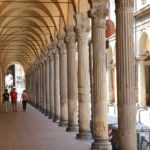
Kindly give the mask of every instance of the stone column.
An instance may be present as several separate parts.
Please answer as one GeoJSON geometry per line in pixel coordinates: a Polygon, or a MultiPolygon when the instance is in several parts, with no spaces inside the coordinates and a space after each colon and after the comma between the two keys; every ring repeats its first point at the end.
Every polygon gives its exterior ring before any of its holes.
{"type": "Polygon", "coordinates": [[[40,107],[40,75],[39,62],[38,65],[38,110],[40,107]]]}
{"type": "Polygon", "coordinates": [[[41,105],[40,109],[41,113],[43,109],[43,78],[42,73],[43,71],[42,67],[43,69],[42,65],[42,61],[40,64],[40,86],[41,84],[40,89],[40,107],[41,105]]]}
{"type": "Polygon", "coordinates": [[[144,63],[145,57],[144,58],[140,57],[138,59],[138,102],[140,106],[146,107],[146,86],[145,71],[145,67],[144,63]]]}
{"type": "Polygon", "coordinates": [[[1,104],[3,100],[2,99],[3,87],[3,80],[2,82],[3,77],[2,79],[3,74],[2,67],[0,63],[0,102],[1,104]]]}
{"type": "Polygon", "coordinates": [[[48,113],[48,107],[47,94],[47,87],[48,89],[47,84],[48,84],[47,75],[47,58],[45,55],[44,60],[44,95],[45,107],[45,111],[44,112],[47,117],[48,113]]]}
{"type": "Polygon", "coordinates": [[[106,1],[103,2],[99,3],[100,4],[92,9],[91,8],[92,26],[92,33],[93,53],[93,104],[94,108],[93,113],[94,113],[93,124],[93,135],[94,141],[91,148],[93,150],[111,150],[112,148],[110,143],[108,139],[108,114],[107,99],[107,95],[106,91],[107,87],[106,82],[106,57],[105,38],[105,26],[106,18],[107,14],[106,1]]]}
{"type": "Polygon", "coordinates": [[[58,49],[55,44],[54,49],[54,116],[53,121],[55,122],[59,121],[60,117],[60,86],[59,71],[59,56],[58,49]]]}
{"type": "Polygon", "coordinates": [[[67,78],[67,55],[66,44],[64,42],[64,36],[60,35],[58,36],[59,42],[59,53],[60,59],[59,63],[60,69],[60,113],[61,111],[60,116],[60,121],[59,125],[62,126],[67,126],[68,122],[68,99],[67,78]]]}
{"type": "Polygon", "coordinates": [[[44,105],[43,103],[44,106],[43,113],[46,114],[47,109],[46,111],[47,107],[46,94],[46,58],[45,56],[44,56],[43,60],[44,58],[43,63],[43,97],[44,105]]]}
{"type": "Polygon", "coordinates": [[[78,122],[77,118],[78,114],[78,103],[77,105],[78,99],[78,92],[77,69],[77,49],[76,45],[74,27],[72,26],[68,26],[70,27],[66,27],[66,31],[67,37],[66,36],[67,50],[67,67],[68,87],[68,126],[66,130],[69,131],[78,131],[78,122]]]}
{"type": "Polygon", "coordinates": [[[50,111],[49,118],[53,118],[54,114],[54,59],[52,49],[50,49],[49,54],[50,60],[49,58],[50,62],[50,111]]]}
{"type": "Polygon", "coordinates": [[[35,65],[33,67],[32,79],[32,83],[33,85],[32,86],[33,90],[32,88],[33,96],[33,104],[35,108],[36,100],[36,94],[35,90],[36,86],[35,73],[36,72],[35,65]]]}
{"type": "Polygon", "coordinates": [[[136,111],[135,90],[135,58],[133,38],[133,17],[134,1],[132,0],[117,0],[115,1],[116,7],[116,22],[117,26],[116,31],[116,56],[117,78],[117,83],[118,111],[118,137],[119,150],[135,150],[137,149],[136,142],[137,141],[136,136],[136,111]]]}
{"type": "Polygon", "coordinates": [[[36,64],[36,107],[38,110],[39,106],[39,79],[38,76],[39,78],[38,69],[38,64],[36,64]]]}
{"type": "Polygon", "coordinates": [[[44,100],[44,89],[45,91],[44,86],[44,59],[42,59],[41,72],[41,82],[42,80],[41,84],[42,82],[41,86],[42,84],[41,89],[42,103],[42,111],[40,112],[44,113],[45,106],[44,108],[45,105],[43,104],[45,103],[44,100]]]}
{"type": "Polygon", "coordinates": [[[49,57],[50,56],[47,56],[46,63],[46,94],[47,108],[47,114],[46,114],[47,116],[50,111],[50,66],[49,62],[50,64],[49,57]]]}
{"type": "Polygon", "coordinates": [[[88,45],[90,26],[90,20],[87,15],[87,13],[79,13],[81,14],[76,14],[75,18],[77,23],[76,30],[78,50],[78,91],[79,105],[78,103],[79,109],[79,132],[76,137],[78,139],[86,139],[91,138],[90,123],[90,102],[91,98],[90,91],[90,81],[89,62],[89,50],[88,45]]]}

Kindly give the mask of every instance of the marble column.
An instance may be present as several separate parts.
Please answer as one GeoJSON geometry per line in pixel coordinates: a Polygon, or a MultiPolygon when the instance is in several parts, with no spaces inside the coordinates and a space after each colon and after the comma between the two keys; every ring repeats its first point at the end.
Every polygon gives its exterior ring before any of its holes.
{"type": "Polygon", "coordinates": [[[117,0],[115,1],[116,9],[116,22],[117,26],[116,31],[116,56],[117,78],[117,83],[118,111],[118,140],[119,150],[135,150],[137,149],[136,142],[137,142],[136,135],[136,111],[135,90],[135,55],[134,50],[133,33],[134,1],[132,0],[117,0]]]}
{"type": "Polygon", "coordinates": [[[73,25],[65,28],[67,36],[66,38],[67,48],[67,69],[68,87],[68,126],[66,130],[69,131],[78,131],[78,117],[77,119],[78,113],[78,88],[77,71],[77,52],[76,42],[75,40],[76,38],[73,25]]]}
{"type": "Polygon", "coordinates": [[[64,37],[63,35],[59,35],[58,37],[59,41],[59,45],[58,43],[59,49],[59,53],[60,59],[59,63],[60,69],[60,120],[59,125],[62,126],[67,126],[68,122],[68,99],[67,78],[67,54],[66,45],[64,41],[64,37]]]}
{"type": "Polygon", "coordinates": [[[145,58],[141,57],[139,58],[138,59],[138,100],[139,106],[147,107],[146,106],[146,82],[145,71],[145,67],[144,62],[145,58]]]}
{"type": "Polygon", "coordinates": [[[94,141],[91,148],[93,150],[111,150],[112,148],[110,143],[108,139],[108,114],[107,97],[106,88],[107,90],[106,77],[106,57],[105,38],[105,26],[106,18],[108,11],[106,7],[106,1],[99,3],[99,5],[91,9],[92,25],[92,33],[93,53],[93,107],[94,105],[93,111],[94,115],[93,122],[93,135],[94,141]]]}
{"type": "Polygon", "coordinates": [[[55,43],[54,50],[54,116],[53,121],[55,122],[59,121],[60,117],[60,85],[59,70],[59,58],[58,47],[57,49],[56,45],[55,43]]]}
{"type": "Polygon", "coordinates": [[[91,138],[90,123],[90,102],[91,98],[90,89],[90,81],[89,62],[89,50],[88,46],[90,30],[90,20],[88,17],[87,13],[80,13],[75,15],[76,25],[77,23],[76,30],[77,39],[78,53],[78,97],[79,101],[78,105],[79,109],[79,132],[76,137],[78,139],[87,139],[91,138]]]}
{"type": "Polygon", "coordinates": [[[51,118],[52,119],[54,115],[54,58],[53,54],[52,49],[50,49],[49,54],[50,60],[49,58],[50,64],[50,109],[49,118],[51,118]]]}

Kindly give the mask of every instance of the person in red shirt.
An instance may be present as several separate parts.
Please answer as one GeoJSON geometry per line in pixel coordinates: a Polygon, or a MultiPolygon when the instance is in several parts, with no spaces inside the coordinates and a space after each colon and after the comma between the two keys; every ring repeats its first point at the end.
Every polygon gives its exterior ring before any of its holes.
{"type": "Polygon", "coordinates": [[[10,93],[12,106],[13,112],[17,112],[17,93],[15,88],[13,88],[10,93]]]}
{"type": "Polygon", "coordinates": [[[24,113],[26,110],[26,106],[28,99],[28,95],[26,90],[23,90],[22,97],[22,103],[24,113]]]}

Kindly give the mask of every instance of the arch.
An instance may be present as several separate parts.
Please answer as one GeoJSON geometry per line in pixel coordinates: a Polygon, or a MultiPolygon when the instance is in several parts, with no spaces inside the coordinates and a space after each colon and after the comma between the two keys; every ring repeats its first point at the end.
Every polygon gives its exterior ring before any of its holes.
{"type": "Polygon", "coordinates": [[[139,54],[146,54],[147,51],[150,52],[150,41],[147,33],[146,32],[142,32],[139,40],[139,49],[138,50],[139,54]]]}
{"type": "MultiPolygon", "coordinates": [[[[51,1],[47,0],[43,2],[39,0],[35,2],[31,1],[5,1],[1,2],[0,7],[0,33],[1,37],[0,50],[0,60],[4,62],[3,66],[7,66],[8,64],[12,64],[12,62],[20,62],[26,68],[32,64],[37,59],[48,51],[48,46],[56,39],[58,34],[65,34],[64,27],[71,25],[75,25],[74,16],[75,13],[79,12],[79,6],[82,10],[81,4],[84,3],[80,0],[53,0],[51,1]],[[23,63],[22,58],[27,62],[29,63],[23,63]]],[[[84,0],[88,5],[88,1],[84,0]]],[[[86,8],[84,6],[83,10],[86,8]]]]}

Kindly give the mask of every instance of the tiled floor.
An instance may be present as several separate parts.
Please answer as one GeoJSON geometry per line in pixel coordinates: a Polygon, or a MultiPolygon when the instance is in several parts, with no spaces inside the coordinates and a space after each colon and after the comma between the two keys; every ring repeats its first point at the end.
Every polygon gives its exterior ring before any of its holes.
{"type": "Polygon", "coordinates": [[[27,108],[27,112],[22,112],[21,105],[19,105],[18,108],[18,112],[12,112],[10,107],[10,111],[6,113],[1,110],[0,115],[0,150],[90,150],[92,140],[76,140],[75,138],[75,134],[73,133],[69,133],[65,131],[65,127],[59,127],[58,124],[53,122],[42,114],[37,110],[28,104],[27,108]]]}

